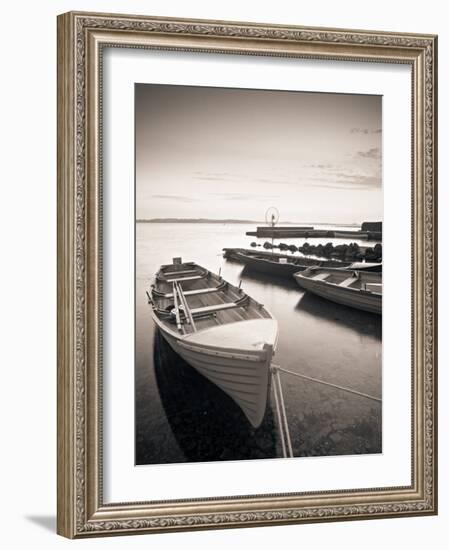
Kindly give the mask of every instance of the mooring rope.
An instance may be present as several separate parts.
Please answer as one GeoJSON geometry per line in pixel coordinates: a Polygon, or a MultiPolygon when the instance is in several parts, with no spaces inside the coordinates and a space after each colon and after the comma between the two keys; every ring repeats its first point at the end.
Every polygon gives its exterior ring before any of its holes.
{"type": "Polygon", "coordinates": [[[283,394],[279,372],[278,370],[274,370],[275,379],[277,379],[278,390],[279,394],[280,406],[282,416],[284,424],[284,429],[287,448],[290,457],[293,457],[293,454],[291,441],[288,422],[287,419],[285,404],[283,394]]]}
{"type": "Polygon", "coordinates": [[[280,406],[279,402],[278,391],[276,381],[276,371],[272,369],[273,383],[273,389],[275,400],[276,409],[279,429],[282,448],[283,456],[285,458],[287,458],[287,453],[285,440],[283,428],[282,418],[280,410],[280,406]]]}
{"type": "Polygon", "coordinates": [[[357,395],[378,402],[382,402],[382,399],[371,395],[342,386],[321,380],[299,373],[294,372],[283,368],[278,365],[271,363],[271,369],[274,396],[282,450],[284,458],[293,457],[293,453],[288,422],[287,417],[280,375],[279,373],[282,372],[313,382],[332,387],[336,389],[357,395]]]}
{"type": "Polygon", "coordinates": [[[342,386],[311,377],[303,374],[294,372],[283,368],[278,365],[272,364],[273,371],[279,371],[310,381],[324,385],[328,386],[350,393],[381,403],[382,399],[365,393],[342,386]]]}

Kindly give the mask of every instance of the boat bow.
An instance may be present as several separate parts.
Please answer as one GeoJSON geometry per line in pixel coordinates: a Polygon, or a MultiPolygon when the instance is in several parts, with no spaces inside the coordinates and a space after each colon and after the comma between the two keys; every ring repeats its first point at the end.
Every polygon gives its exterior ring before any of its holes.
{"type": "Polygon", "coordinates": [[[270,365],[277,345],[278,333],[277,321],[273,319],[254,319],[210,328],[203,331],[185,335],[177,341],[178,353],[203,375],[226,393],[238,404],[253,427],[257,428],[261,424],[264,417],[268,398],[270,375],[270,365]]]}

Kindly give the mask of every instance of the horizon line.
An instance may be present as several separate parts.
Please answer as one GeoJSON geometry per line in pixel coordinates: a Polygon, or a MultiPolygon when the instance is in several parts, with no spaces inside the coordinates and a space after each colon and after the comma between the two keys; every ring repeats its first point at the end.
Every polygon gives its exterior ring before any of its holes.
{"type": "MultiPolygon", "coordinates": [[[[140,218],[135,220],[136,223],[212,223],[225,223],[248,224],[265,224],[268,222],[261,220],[254,220],[226,218],[174,218],[168,217],[166,218],[140,218]]],[[[299,222],[286,220],[278,223],[277,225],[288,224],[288,225],[295,224],[301,225],[316,223],[314,224],[331,225],[342,225],[359,226],[364,222],[321,222],[317,221],[313,222],[309,221],[303,221],[299,222]]]]}

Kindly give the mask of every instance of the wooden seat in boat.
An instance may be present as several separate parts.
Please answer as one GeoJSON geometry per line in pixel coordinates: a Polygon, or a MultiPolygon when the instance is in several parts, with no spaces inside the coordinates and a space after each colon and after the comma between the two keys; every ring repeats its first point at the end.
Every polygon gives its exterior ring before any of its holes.
{"type": "Polygon", "coordinates": [[[192,269],[190,270],[176,271],[166,272],[162,273],[166,276],[171,276],[176,275],[174,276],[180,275],[196,273],[198,273],[198,270],[196,269],[192,269]]]}
{"type": "MultiPolygon", "coordinates": [[[[183,291],[183,295],[185,296],[189,296],[198,295],[217,292],[221,290],[222,290],[223,286],[219,286],[217,287],[205,288],[187,291],[183,291]]],[[[172,293],[167,293],[162,295],[162,297],[167,298],[171,298],[175,295],[172,293]]]]}
{"type": "Polygon", "coordinates": [[[168,283],[179,282],[196,280],[204,278],[204,275],[197,275],[195,276],[185,277],[166,279],[167,284],[168,283]]]}
{"type": "Polygon", "coordinates": [[[376,283],[368,282],[370,283],[365,283],[365,290],[372,292],[381,294],[382,292],[382,283],[376,283]]]}
{"type": "Polygon", "coordinates": [[[317,280],[323,280],[323,281],[327,279],[328,278],[330,274],[328,273],[319,273],[311,277],[310,278],[310,279],[317,280]]]}
{"type": "Polygon", "coordinates": [[[348,287],[352,284],[358,280],[358,278],[353,276],[351,276],[344,280],[340,283],[339,284],[340,287],[348,287]]]}
{"type": "Polygon", "coordinates": [[[241,307],[245,306],[244,305],[243,301],[241,302],[231,302],[220,304],[190,309],[190,311],[193,315],[213,313],[217,311],[241,307]]]}

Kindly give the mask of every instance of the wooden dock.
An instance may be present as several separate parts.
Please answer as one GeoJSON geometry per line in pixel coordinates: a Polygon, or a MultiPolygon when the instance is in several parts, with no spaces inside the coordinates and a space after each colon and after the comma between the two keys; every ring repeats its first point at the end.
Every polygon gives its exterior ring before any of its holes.
{"type": "Polygon", "coordinates": [[[263,226],[258,226],[255,231],[246,232],[246,236],[253,236],[259,238],[339,238],[346,239],[350,238],[360,240],[376,240],[380,241],[382,238],[382,231],[340,230],[315,229],[312,227],[295,227],[281,226],[277,227],[263,226]]]}

